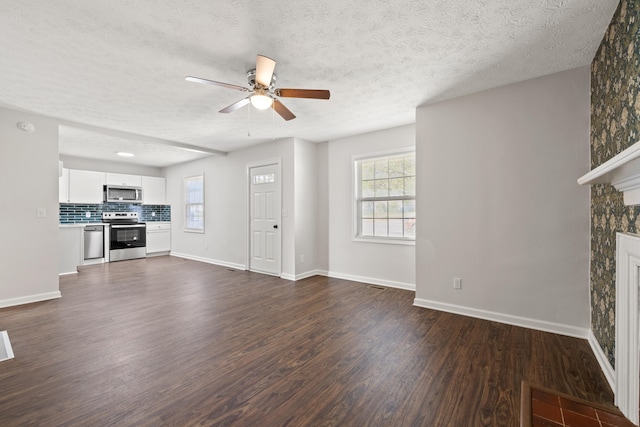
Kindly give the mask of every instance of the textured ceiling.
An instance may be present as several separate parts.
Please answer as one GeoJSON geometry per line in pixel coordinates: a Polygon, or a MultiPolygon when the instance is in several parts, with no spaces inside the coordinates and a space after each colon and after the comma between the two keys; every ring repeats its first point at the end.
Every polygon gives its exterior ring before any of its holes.
{"type": "Polygon", "coordinates": [[[313,141],[322,141],[414,122],[416,106],[589,64],[619,1],[615,0],[363,0],[322,2],[303,0],[277,0],[266,2],[246,0],[106,0],[0,0],[0,105],[60,118],[67,124],[60,132],[60,152],[67,155],[113,160],[113,152],[126,148],[137,153],[136,162],[157,167],[184,161],[203,155],[167,146],[167,140],[226,152],[274,139],[293,136],[313,141]],[[183,77],[190,75],[245,86],[247,70],[255,67],[256,53],[276,59],[277,87],[330,89],[331,100],[283,99],[284,104],[298,116],[287,123],[270,110],[261,112],[247,106],[229,115],[217,111],[247,95],[230,89],[186,82],[183,77]]]}

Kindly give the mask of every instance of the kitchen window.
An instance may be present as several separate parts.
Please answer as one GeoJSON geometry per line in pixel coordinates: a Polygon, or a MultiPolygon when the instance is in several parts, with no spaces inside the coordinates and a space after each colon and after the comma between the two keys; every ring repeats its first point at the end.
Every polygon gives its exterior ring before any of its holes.
{"type": "Polygon", "coordinates": [[[195,232],[204,233],[204,174],[200,175],[184,178],[185,210],[185,216],[184,231],[189,232],[195,232]]]}
{"type": "Polygon", "coordinates": [[[354,216],[355,240],[388,243],[414,244],[415,240],[416,212],[416,201],[415,150],[391,153],[387,155],[374,157],[361,158],[354,160],[355,176],[355,199],[354,216]]]}

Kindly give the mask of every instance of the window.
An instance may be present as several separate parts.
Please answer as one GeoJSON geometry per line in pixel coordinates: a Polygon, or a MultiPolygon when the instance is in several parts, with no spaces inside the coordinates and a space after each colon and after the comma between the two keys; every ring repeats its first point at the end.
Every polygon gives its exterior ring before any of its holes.
{"type": "Polygon", "coordinates": [[[188,177],[184,179],[185,209],[185,216],[184,231],[191,232],[197,232],[204,233],[204,175],[197,175],[199,176],[188,177]]]}
{"type": "Polygon", "coordinates": [[[415,164],[415,151],[405,151],[381,157],[359,159],[355,161],[356,193],[355,222],[356,238],[364,240],[375,240],[396,243],[404,241],[415,241],[416,209],[415,195],[416,191],[415,164]]]}
{"type": "Polygon", "coordinates": [[[253,184],[258,184],[273,183],[275,182],[275,174],[273,173],[269,173],[267,174],[254,175],[253,178],[253,184]]]}

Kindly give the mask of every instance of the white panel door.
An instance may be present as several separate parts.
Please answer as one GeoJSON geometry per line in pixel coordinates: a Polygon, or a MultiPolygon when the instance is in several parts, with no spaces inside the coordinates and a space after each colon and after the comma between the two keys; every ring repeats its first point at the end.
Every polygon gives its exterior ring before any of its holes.
{"type": "Polygon", "coordinates": [[[250,168],[250,250],[250,271],[279,275],[281,266],[280,255],[281,237],[280,220],[280,189],[279,164],[270,165],[250,168]]]}

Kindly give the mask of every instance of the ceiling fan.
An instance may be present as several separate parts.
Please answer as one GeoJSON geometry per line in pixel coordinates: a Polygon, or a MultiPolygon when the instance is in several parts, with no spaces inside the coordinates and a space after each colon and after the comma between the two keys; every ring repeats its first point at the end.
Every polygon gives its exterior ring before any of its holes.
{"type": "Polygon", "coordinates": [[[190,76],[186,76],[185,80],[193,82],[214,85],[251,93],[252,94],[220,110],[221,113],[230,113],[250,103],[255,107],[262,110],[266,109],[270,107],[276,112],[285,120],[293,120],[296,116],[277,98],[297,98],[330,99],[330,90],[302,89],[280,88],[274,88],[277,78],[274,73],[276,62],[272,59],[262,55],[257,55],[256,68],[248,71],[247,74],[248,87],[247,87],[190,76]]]}

